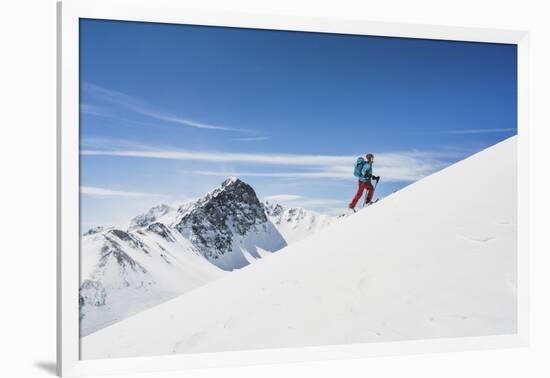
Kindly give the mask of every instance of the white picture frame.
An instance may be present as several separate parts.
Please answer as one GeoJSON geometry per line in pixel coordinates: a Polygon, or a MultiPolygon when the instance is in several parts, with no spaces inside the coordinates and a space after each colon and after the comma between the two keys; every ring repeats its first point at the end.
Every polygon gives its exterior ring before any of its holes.
{"type": "Polygon", "coordinates": [[[528,264],[529,248],[528,241],[529,227],[528,223],[529,163],[528,158],[529,140],[528,117],[528,61],[529,37],[526,31],[479,29],[443,26],[372,22],[368,21],[281,16],[273,14],[251,14],[221,11],[186,9],[176,0],[138,0],[84,1],[66,0],[58,4],[58,157],[58,203],[57,310],[57,371],[60,376],[79,376],[101,374],[139,373],[203,367],[213,367],[312,360],[367,357],[372,356],[455,351],[526,346],[528,342],[528,315],[529,299],[528,264]],[[518,51],[518,282],[518,334],[510,335],[426,340],[265,350],[97,360],[79,360],[79,253],[79,171],[79,18],[85,18],[234,27],[398,37],[517,44],[518,51]]]}

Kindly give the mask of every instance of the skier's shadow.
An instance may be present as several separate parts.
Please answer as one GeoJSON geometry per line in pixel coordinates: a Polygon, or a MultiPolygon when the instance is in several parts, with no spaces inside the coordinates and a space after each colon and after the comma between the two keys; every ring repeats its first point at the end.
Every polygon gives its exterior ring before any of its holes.
{"type": "Polygon", "coordinates": [[[56,375],[56,363],[54,362],[40,361],[35,361],[34,366],[52,375],[56,375]]]}

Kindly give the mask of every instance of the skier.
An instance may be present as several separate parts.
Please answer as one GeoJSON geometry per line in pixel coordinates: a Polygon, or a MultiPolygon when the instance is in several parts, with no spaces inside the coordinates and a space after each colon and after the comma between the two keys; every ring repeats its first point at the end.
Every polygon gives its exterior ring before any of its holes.
{"type": "Polygon", "coordinates": [[[374,160],[374,156],[371,152],[365,155],[366,160],[362,157],[358,158],[355,164],[354,172],[354,176],[358,177],[358,188],[356,194],[349,205],[349,208],[355,211],[355,207],[362,195],[364,190],[367,190],[367,194],[365,204],[371,204],[374,192],[374,188],[371,182],[371,178],[372,179],[378,182],[380,178],[379,176],[374,176],[372,173],[372,167],[374,160]]]}

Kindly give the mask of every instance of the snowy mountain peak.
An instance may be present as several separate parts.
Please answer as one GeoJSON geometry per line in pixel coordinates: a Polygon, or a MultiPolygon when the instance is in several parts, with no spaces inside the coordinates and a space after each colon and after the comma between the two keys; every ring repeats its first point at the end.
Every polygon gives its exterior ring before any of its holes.
{"type": "Polygon", "coordinates": [[[242,184],[242,181],[238,178],[236,176],[232,176],[228,178],[221,184],[222,188],[224,186],[228,186],[239,183],[240,181],[242,184]]]}
{"type": "MultiPolygon", "coordinates": [[[[256,232],[267,229],[268,219],[260,202],[251,186],[236,178],[229,178],[223,182],[221,186],[198,201],[195,206],[185,213],[175,227],[180,233],[198,247],[201,253],[209,259],[217,259],[233,250],[234,241],[246,235],[250,232],[256,232]]],[[[280,248],[287,244],[282,241],[280,248]]]]}
{"type": "Polygon", "coordinates": [[[223,181],[220,186],[219,186],[201,199],[197,202],[202,202],[210,200],[212,198],[216,197],[222,193],[228,191],[232,192],[237,191],[246,192],[250,194],[251,196],[256,197],[256,195],[252,187],[236,177],[230,177],[223,181]]]}
{"type": "Polygon", "coordinates": [[[267,201],[264,202],[264,207],[268,216],[275,217],[279,216],[283,213],[284,209],[282,205],[278,204],[273,204],[267,201]]]}
{"type": "Polygon", "coordinates": [[[173,210],[173,208],[165,204],[161,204],[151,208],[147,213],[139,215],[133,218],[130,222],[129,230],[144,227],[146,227],[155,222],[160,218],[164,216],[173,210]]]}
{"type": "Polygon", "coordinates": [[[335,218],[327,215],[321,214],[299,207],[289,207],[264,201],[263,206],[266,214],[269,219],[281,233],[285,239],[289,244],[299,240],[331,224],[335,218]]]}

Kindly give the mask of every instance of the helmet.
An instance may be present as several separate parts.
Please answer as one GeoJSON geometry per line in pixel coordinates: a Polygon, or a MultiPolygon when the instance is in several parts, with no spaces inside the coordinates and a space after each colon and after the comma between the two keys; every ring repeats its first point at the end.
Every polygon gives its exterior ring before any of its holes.
{"type": "Polygon", "coordinates": [[[375,156],[371,153],[367,153],[366,156],[367,160],[373,159],[374,157],[375,156]]]}

